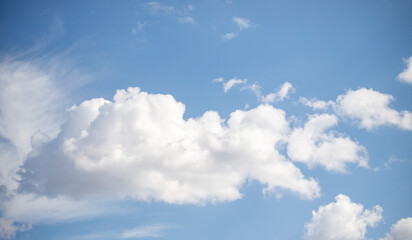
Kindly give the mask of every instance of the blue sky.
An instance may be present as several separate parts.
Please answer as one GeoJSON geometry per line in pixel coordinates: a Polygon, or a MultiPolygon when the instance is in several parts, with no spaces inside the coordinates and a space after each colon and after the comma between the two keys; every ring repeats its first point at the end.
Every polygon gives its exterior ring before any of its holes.
{"type": "Polygon", "coordinates": [[[35,1],[0,1],[0,239],[262,239],[404,240],[412,238],[412,94],[412,1],[208,1],[35,1]]]}

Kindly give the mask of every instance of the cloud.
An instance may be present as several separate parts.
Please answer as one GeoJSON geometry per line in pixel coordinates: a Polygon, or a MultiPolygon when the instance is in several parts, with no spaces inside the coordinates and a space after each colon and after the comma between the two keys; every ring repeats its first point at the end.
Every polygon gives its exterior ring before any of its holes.
{"type": "Polygon", "coordinates": [[[2,217],[0,217],[0,238],[14,238],[17,231],[22,232],[30,230],[32,224],[50,223],[95,217],[110,213],[121,212],[118,208],[102,201],[76,200],[66,197],[60,196],[52,198],[45,196],[37,196],[34,194],[16,194],[8,199],[3,199],[0,205],[0,209],[2,213],[2,217]]]}
{"type": "Polygon", "coordinates": [[[289,94],[294,92],[294,89],[291,83],[287,82],[286,82],[282,84],[278,90],[279,91],[269,93],[265,95],[262,94],[261,90],[261,86],[257,83],[255,83],[246,85],[241,89],[247,89],[251,91],[255,94],[259,101],[266,104],[283,101],[285,99],[289,97],[289,94]]]}
{"type": "Polygon", "coordinates": [[[41,211],[36,204],[33,209],[30,201],[22,203],[23,196],[17,193],[21,179],[18,172],[22,171],[21,167],[28,156],[36,154],[36,149],[45,142],[49,141],[57,136],[60,130],[60,126],[66,117],[65,110],[67,103],[68,96],[73,87],[64,86],[70,76],[70,84],[77,85],[76,76],[83,80],[77,73],[69,69],[67,64],[61,64],[61,57],[55,57],[52,62],[40,59],[27,59],[24,54],[18,57],[4,57],[0,63],[0,203],[1,221],[0,226],[1,238],[13,237],[17,231],[24,231],[29,230],[30,225],[25,225],[20,223],[32,223],[31,213],[35,211],[35,215],[47,214],[53,217],[53,214],[44,210],[50,208],[50,204],[45,204],[41,211]],[[27,222],[21,216],[23,215],[30,218],[27,222]]]}
{"type": "Polygon", "coordinates": [[[164,225],[148,225],[146,226],[140,226],[136,228],[124,231],[122,235],[122,238],[128,239],[129,238],[146,238],[150,237],[154,238],[158,238],[163,236],[162,232],[166,230],[168,227],[164,225]]]}
{"type": "Polygon", "coordinates": [[[347,118],[357,121],[360,127],[370,130],[379,126],[386,125],[393,125],[406,130],[412,130],[412,113],[408,111],[403,111],[399,112],[391,108],[389,105],[394,99],[392,95],[381,93],[372,89],[361,88],[357,90],[350,90],[346,92],[346,94],[338,96],[335,108],[336,113],[347,118]]]}
{"type": "Polygon", "coordinates": [[[400,73],[397,77],[397,78],[399,81],[407,83],[412,84],[412,56],[408,59],[404,60],[404,61],[407,66],[402,73],[400,73]]]}
{"type": "Polygon", "coordinates": [[[222,39],[225,40],[230,40],[238,36],[242,31],[250,28],[251,26],[252,28],[251,22],[249,19],[238,17],[233,17],[232,20],[237,26],[239,30],[236,32],[229,32],[222,35],[221,36],[222,39]]]}
{"type": "Polygon", "coordinates": [[[16,225],[13,219],[11,218],[4,218],[0,217],[0,238],[3,239],[10,239],[15,238],[15,236],[18,231],[21,232],[27,231],[31,229],[31,225],[16,225]]]}
{"type": "Polygon", "coordinates": [[[337,97],[336,101],[329,101],[327,102],[314,99],[309,100],[301,97],[300,102],[311,107],[315,110],[326,110],[330,108],[339,116],[343,118],[347,118],[357,123],[360,128],[364,128],[368,130],[371,130],[380,126],[396,126],[401,129],[408,130],[412,130],[412,113],[409,111],[398,111],[390,107],[390,103],[395,100],[392,95],[379,92],[372,89],[361,88],[357,90],[349,90],[344,94],[337,97]]]}
{"type": "Polygon", "coordinates": [[[9,139],[12,144],[17,147],[19,151],[26,153],[31,150],[30,141],[31,137],[36,131],[40,131],[52,137],[56,136],[59,130],[59,125],[62,120],[57,113],[62,107],[63,100],[62,98],[63,94],[52,79],[58,76],[54,76],[48,70],[44,71],[34,63],[28,62],[11,62],[5,61],[0,64],[0,134],[5,138],[9,139]]]}
{"type": "Polygon", "coordinates": [[[179,23],[184,24],[195,24],[195,20],[194,20],[193,16],[191,16],[194,9],[194,5],[190,5],[183,7],[178,7],[167,5],[163,3],[157,2],[148,2],[144,5],[148,10],[149,14],[159,17],[162,16],[167,16],[172,17],[178,20],[179,23]]]}
{"type": "Polygon", "coordinates": [[[327,170],[345,173],[347,170],[347,164],[350,163],[356,164],[363,167],[368,167],[368,156],[365,148],[349,138],[350,137],[345,137],[336,132],[327,130],[337,125],[338,121],[336,116],[328,114],[323,114],[319,115],[311,115],[303,128],[294,128],[289,138],[287,148],[287,154],[293,161],[305,163],[307,165],[311,168],[318,165],[325,167],[327,170]]]}
{"type": "Polygon", "coordinates": [[[61,196],[56,197],[38,196],[34,194],[17,194],[12,198],[1,203],[1,208],[3,217],[11,219],[17,222],[21,222],[34,224],[41,223],[52,223],[58,221],[64,221],[95,216],[102,214],[109,211],[116,211],[113,209],[107,210],[101,203],[94,201],[93,203],[86,200],[74,200],[70,198],[61,196]]]}
{"type": "Polygon", "coordinates": [[[178,17],[178,21],[181,23],[186,24],[195,24],[195,22],[193,18],[194,17],[186,16],[184,17],[178,17]]]}
{"type": "MultiPolygon", "coordinates": [[[[263,103],[272,103],[282,101],[289,96],[289,94],[294,92],[294,89],[291,83],[287,82],[286,82],[282,84],[280,88],[277,92],[270,93],[264,96],[258,96],[263,103]]],[[[252,91],[254,89],[253,85],[252,87],[252,91]]]]}
{"type": "Polygon", "coordinates": [[[91,233],[84,235],[71,237],[70,239],[125,239],[148,238],[159,238],[163,237],[163,233],[170,227],[164,224],[153,224],[151,225],[145,225],[136,227],[132,229],[111,231],[97,232],[91,233]]]}
{"type": "Polygon", "coordinates": [[[146,23],[145,22],[141,22],[137,21],[134,27],[132,27],[131,31],[134,36],[136,34],[143,31],[146,25],[146,23]]]}
{"type": "Polygon", "coordinates": [[[314,109],[315,110],[326,110],[335,104],[334,103],[333,101],[328,101],[328,102],[316,99],[316,98],[309,99],[302,97],[300,97],[299,100],[299,102],[314,109]]]}
{"type": "Polygon", "coordinates": [[[317,240],[321,239],[336,240],[359,240],[364,239],[367,232],[367,227],[375,227],[378,222],[382,220],[382,209],[378,204],[369,210],[364,208],[361,204],[351,202],[350,197],[340,194],[335,197],[336,201],[324,206],[319,207],[318,211],[312,211],[312,218],[310,222],[305,224],[305,228],[306,232],[304,236],[304,240],[317,240]]]}
{"type": "Polygon", "coordinates": [[[168,14],[172,14],[176,12],[176,8],[173,6],[169,6],[159,2],[148,2],[145,4],[151,14],[156,15],[168,14]]]}
{"type": "Polygon", "coordinates": [[[180,204],[186,203],[199,204],[214,202],[232,201],[241,198],[240,189],[247,179],[256,180],[265,185],[264,192],[269,193],[283,189],[297,194],[306,199],[313,199],[319,197],[320,191],[318,184],[314,179],[304,177],[300,170],[278,151],[286,139],[290,128],[285,116],[285,112],[268,105],[262,105],[248,111],[237,110],[231,114],[227,122],[221,119],[217,112],[209,111],[196,119],[183,119],[185,106],[169,95],[143,93],[138,87],[117,91],[113,101],[94,99],[86,101],[71,109],[70,116],[58,137],[37,149],[37,154],[29,157],[23,169],[21,190],[51,196],[62,195],[80,197],[108,195],[121,197],[128,196],[147,201],[154,200],[180,204]]]}
{"type": "Polygon", "coordinates": [[[228,32],[230,33],[226,33],[221,36],[223,40],[230,40],[238,36],[238,33],[232,32],[228,32]]]}
{"type": "Polygon", "coordinates": [[[212,82],[222,82],[225,80],[221,77],[215,79],[213,79],[212,82]]]}
{"type": "Polygon", "coordinates": [[[240,31],[247,29],[251,27],[250,20],[245,18],[235,17],[232,18],[232,19],[234,23],[238,26],[239,30],[242,30],[240,31]]]}
{"type": "Polygon", "coordinates": [[[212,81],[215,82],[222,82],[223,84],[223,88],[225,93],[235,86],[242,86],[241,90],[249,90],[253,92],[256,96],[260,102],[267,104],[282,101],[290,96],[289,95],[289,94],[294,92],[295,91],[291,83],[287,82],[283,83],[278,90],[279,91],[268,93],[267,95],[263,95],[261,91],[261,87],[258,83],[248,84],[247,83],[247,79],[240,79],[234,78],[226,82],[225,83],[223,78],[217,78],[212,81]]]}
{"type": "Polygon", "coordinates": [[[412,239],[412,217],[407,217],[409,218],[404,218],[400,220],[395,224],[391,226],[391,230],[389,233],[388,232],[384,238],[380,238],[380,240],[408,240],[412,239]]]}
{"type": "Polygon", "coordinates": [[[223,88],[225,93],[231,89],[233,87],[237,85],[247,84],[245,83],[247,83],[247,79],[238,79],[234,78],[224,83],[223,84],[223,88]]]}
{"type": "Polygon", "coordinates": [[[0,156],[0,186],[5,187],[6,191],[0,194],[11,194],[18,186],[19,177],[16,173],[23,163],[26,156],[32,149],[32,142],[38,140],[43,136],[44,138],[55,137],[58,133],[62,122],[66,96],[57,84],[56,79],[66,79],[65,74],[71,75],[66,70],[55,63],[46,63],[42,61],[35,60],[31,61],[19,61],[8,59],[0,62],[0,156]]]}

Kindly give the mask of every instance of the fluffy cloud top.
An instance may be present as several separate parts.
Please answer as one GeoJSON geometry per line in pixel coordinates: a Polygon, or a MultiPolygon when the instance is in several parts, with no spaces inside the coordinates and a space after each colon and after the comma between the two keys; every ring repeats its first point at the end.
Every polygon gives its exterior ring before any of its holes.
{"type": "Polygon", "coordinates": [[[412,55],[410,58],[405,60],[405,62],[407,66],[402,73],[401,73],[396,77],[402,82],[403,82],[407,83],[412,84],[412,55]]]}
{"type": "Polygon", "coordinates": [[[61,194],[79,197],[96,194],[114,194],[120,196],[131,196],[141,200],[157,200],[172,203],[196,203],[231,201],[241,197],[239,190],[247,179],[254,179],[266,185],[265,191],[271,192],[279,188],[294,192],[305,198],[312,199],[319,196],[319,186],[315,180],[305,178],[299,169],[276,149],[285,142],[289,127],[283,111],[268,105],[262,105],[249,111],[233,111],[226,125],[216,112],[210,111],[196,119],[183,119],[185,106],[169,95],[151,94],[141,92],[139,88],[130,88],[126,91],[120,89],[114,97],[113,102],[102,99],[93,99],[82,103],[71,110],[70,118],[57,138],[41,147],[28,159],[23,176],[22,189],[52,196],[61,194]]]}
{"type": "Polygon", "coordinates": [[[371,210],[365,210],[361,204],[353,203],[348,196],[340,194],[336,197],[336,201],[324,206],[319,207],[318,211],[313,211],[311,221],[305,225],[306,231],[304,238],[306,240],[317,240],[321,239],[336,240],[359,240],[364,239],[367,232],[367,227],[374,227],[382,218],[382,208],[378,205],[374,206],[371,210]]]}
{"type": "Polygon", "coordinates": [[[330,128],[338,124],[337,116],[326,114],[322,114],[320,115],[312,115],[303,128],[295,128],[292,132],[289,139],[287,149],[288,156],[295,161],[304,163],[311,167],[318,165],[324,166],[326,169],[339,172],[346,172],[346,163],[355,163],[359,166],[368,167],[368,159],[366,149],[348,137],[344,137],[332,131],[326,132],[330,128]]]}
{"type": "Polygon", "coordinates": [[[405,218],[398,221],[396,224],[392,225],[391,230],[389,233],[387,233],[385,237],[380,239],[381,240],[408,240],[412,239],[412,219],[410,216],[409,218],[405,218]]]}

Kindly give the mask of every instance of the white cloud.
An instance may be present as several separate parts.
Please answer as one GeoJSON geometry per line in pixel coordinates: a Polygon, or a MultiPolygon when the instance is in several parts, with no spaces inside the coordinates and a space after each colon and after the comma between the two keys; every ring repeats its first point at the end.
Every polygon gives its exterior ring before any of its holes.
{"type": "Polygon", "coordinates": [[[4,218],[0,217],[0,238],[3,239],[13,239],[18,231],[21,232],[27,231],[31,229],[31,225],[17,224],[16,224],[12,218],[4,218]]]}
{"type": "Polygon", "coordinates": [[[391,232],[387,233],[385,237],[380,239],[381,240],[408,240],[412,239],[412,218],[408,217],[400,220],[395,224],[391,226],[391,232]]]}
{"type": "Polygon", "coordinates": [[[228,32],[230,33],[226,33],[221,36],[223,40],[230,40],[238,36],[238,33],[232,32],[228,32]]]}
{"type": "Polygon", "coordinates": [[[194,17],[187,16],[183,16],[185,17],[178,17],[178,21],[181,23],[186,24],[195,24],[195,22],[193,18],[194,17]]]}
{"type": "Polygon", "coordinates": [[[402,129],[408,130],[412,130],[412,113],[408,111],[403,111],[399,112],[391,108],[389,105],[394,99],[392,95],[381,93],[372,89],[361,88],[357,90],[350,90],[346,92],[346,94],[338,96],[335,107],[334,108],[337,114],[348,118],[357,121],[361,128],[365,128],[369,130],[384,125],[394,125],[402,129]]]}
{"type": "Polygon", "coordinates": [[[168,14],[172,14],[176,12],[176,8],[173,6],[169,6],[159,2],[148,2],[145,4],[151,14],[155,15],[168,14]]]}
{"type": "Polygon", "coordinates": [[[224,83],[223,84],[223,88],[225,93],[231,89],[233,87],[237,85],[242,85],[247,83],[247,79],[242,79],[244,80],[240,79],[234,78],[224,83]]]}
{"type": "Polygon", "coordinates": [[[213,79],[212,83],[213,82],[222,82],[225,80],[221,77],[213,79]]]}
{"type": "Polygon", "coordinates": [[[317,240],[321,239],[336,240],[359,240],[364,239],[367,232],[367,227],[375,227],[378,222],[382,220],[382,208],[378,205],[374,206],[371,210],[364,209],[362,205],[357,203],[353,203],[348,196],[340,194],[336,197],[336,201],[324,206],[319,207],[318,211],[312,211],[312,218],[310,222],[305,224],[305,228],[306,232],[304,238],[306,240],[317,240]]]}
{"type": "MultiPolygon", "coordinates": [[[[84,200],[73,200],[69,198],[60,196],[59,197],[51,198],[44,196],[37,196],[33,194],[17,194],[11,199],[1,203],[1,209],[4,217],[19,222],[35,224],[40,223],[52,223],[58,221],[64,221],[81,218],[96,216],[109,211],[99,202],[91,202],[84,200]]],[[[110,209],[110,211],[115,211],[114,209],[110,209]]]]}
{"type": "Polygon", "coordinates": [[[170,227],[164,224],[153,224],[151,225],[145,225],[136,227],[132,229],[111,231],[96,232],[78,236],[70,237],[70,239],[125,239],[148,238],[159,238],[163,237],[163,233],[170,227]]]}
{"type": "Polygon", "coordinates": [[[148,10],[148,12],[152,15],[160,17],[161,16],[166,16],[176,18],[179,23],[184,24],[195,24],[195,21],[192,15],[193,9],[194,11],[194,7],[193,5],[189,5],[184,7],[178,7],[167,5],[163,3],[159,2],[147,2],[145,5],[148,10]]]}
{"type": "Polygon", "coordinates": [[[397,77],[399,81],[407,83],[412,84],[412,56],[408,59],[404,60],[404,61],[407,66],[402,73],[400,73],[397,77]]]}
{"type": "Polygon", "coordinates": [[[52,137],[56,136],[59,130],[59,125],[62,120],[55,112],[61,111],[62,105],[62,93],[53,81],[54,76],[41,70],[38,66],[29,62],[2,62],[0,65],[0,110],[2,114],[0,116],[0,134],[5,138],[9,139],[12,144],[18,148],[18,150],[24,153],[28,153],[31,149],[30,139],[34,132],[40,131],[52,137]]]}
{"type": "Polygon", "coordinates": [[[221,36],[222,39],[225,40],[230,40],[238,36],[242,31],[251,27],[252,26],[249,19],[237,17],[233,17],[232,20],[237,26],[239,30],[236,32],[229,32],[222,35],[221,36]]]}
{"type": "Polygon", "coordinates": [[[31,224],[48,223],[52,223],[71,220],[88,218],[110,213],[116,213],[122,211],[116,207],[102,201],[76,200],[61,196],[52,198],[45,196],[37,196],[34,194],[16,194],[8,199],[4,199],[0,204],[0,210],[2,213],[2,217],[0,217],[0,238],[14,238],[17,231],[23,232],[31,229],[31,224]]]}
{"type": "Polygon", "coordinates": [[[290,124],[286,121],[284,111],[265,105],[246,111],[238,110],[232,113],[226,125],[217,112],[210,111],[196,119],[183,120],[185,106],[168,95],[142,93],[139,88],[117,91],[113,102],[100,99],[86,101],[71,110],[71,117],[64,126],[58,138],[44,145],[38,154],[29,158],[25,165],[26,171],[23,175],[22,189],[49,195],[64,195],[83,197],[98,194],[108,194],[112,196],[131,196],[140,200],[156,200],[171,203],[186,203],[203,204],[209,202],[217,202],[230,201],[241,198],[239,190],[247,179],[258,181],[266,186],[264,191],[269,193],[279,189],[288,190],[308,199],[319,197],[320,191],[318,184],[313,178],[306,179],[298,168],[277,150],[286,140],[290,124]]]}
{"type": "Polygon", "coordinates": [[[302,97],[300,97],[299,100],[299,102],[314,109],[315,110],[325,110],[334,105],[334,102],[332,101],[328,101],[328,102],[316,99],[317,98],[309,99],[302,97]]]}
{"type": "Polygon", "coordinates": [[[146,25],[146,23],[144,22],[138,22],[140,21],[136,22],[136,23],[134,27],[132,27],[131,31],[133,35],[137,34],[138,32],[142,32],[144,29],[146,25]]]}
{"type": "Polygon", "coordinates": [[[56,74],[59,65],[33,61],[9,61],[5,60],[0,63],[0,161],[1,165],[0,170],[0,186],[6,187],[7,194],[11,194],[18,186],[19,176],[15,173],[23,163],[27,153],[31,152],[32,146],[32,142],[41,136],[45,136],[55,137],[59,131],[59,127],[63,120],[62,112],[64,112],[64,95],[56,83],[56,79],[64,79],[65,70],[63,74],[56,74]]]}
{"type": "Polygon", "coordinates": [[[412,112],[404,110],[405,111],[398,111],[390,107],[390,103],[395,99],[392,95],[379,92],[372,89],[361,88],[357,90],[349,90],[344,94],[338,96],[335,102],[331,101],[326,102],[315,99],[309,100],[305,98],[300,98],[300,102],[311,107],[315,110],[327,110],[330,106],[336,114],[341,117],[350,119],[356,122],[360,128],[364,128],[370,130],[380,126],[396,126],[401,129],[408,130],[412,130],[412,112]]]}
{"type": "Polygon", "coordinates": [[[233,19],[232,19],[234,23],[238,26],[239,30],[242,30],[240,31],[247,29],[251,27],[250,21],[249,19],[237,17],[233,17],[233,19]]]}
{"type": "MultiPolygon", "coordinates": [[[[282,101],[290,96],[289,95],[289,94],[294,92],[295,91],[291,83],[287,82],[283,83],[278,90],[278,91],[270,93],[266,95],[263,95],[261,91],[261,87],[258,83],[248,84],[247,83],[247,79],[240,79],[234,78],[224,83],[223,84],[224,93],[225,92],[229,91],[231,88],[237,85],[242,86],[241,90],[249,90],[253,92],[256,96],[259,101],[266,104],[271,103],[282,101]]],[[[217,78],[212,81],[215,82],[224,82],[223,78],[217,78]]]]}
{"type": "Polygon", "coordinates": [[[127,238],[125,239],[132,238],[146,238],[150,237],[154,238],[158,238],[163,236],[163,232],[167,229],[167,226],[163,225],[149,225],[145,226],[140,226],[136,228],[124,231],[122,235],[122,238],[127,238]]]}
{"type": "MultiPolygon", "coordinates": [[[[262,102],[265,103],[272,103],[282,101],[289,96],[289,94],[294,92],[294,89],[291,83],[287,82],[286,82],[284,83],[283,83],[278,91],[273,93],[270,93],[265,96],[258,96],[262,102]]],[[[252,92],[254,87],[252,85],[252,92]]],[[[254,91],[255,93],[257,92],[255,91],[254,91]]]]}
{"type": "Polygon", "coordinates": [[[0,185],[6,188],[3,193],[0,189],[0,195],[7,195],[11,193],[18,188],[20,177],[16,173],[23,162],[23,159],[19,157],[16,147],[8,141],[0,139],[0,185]]]}
{"type": "Polygon", "coordinates": [[[350,163],[356,164],[363,167],[368,167],[368,159],[366,149],[348,137],[345,137],[338,133],[333,131],[326,131],[338,124],[338,120],[336,116],[328,114],[323,114],[319,115],[314,115],[310,116],[308,121],[303,128],[294,128],[289,138],[287,148],[287,155],[294,161],[306,163],[311,168],[318,165],[322,166],[329,170],[343,173],[347,171],[347,164],[350,163]]]}

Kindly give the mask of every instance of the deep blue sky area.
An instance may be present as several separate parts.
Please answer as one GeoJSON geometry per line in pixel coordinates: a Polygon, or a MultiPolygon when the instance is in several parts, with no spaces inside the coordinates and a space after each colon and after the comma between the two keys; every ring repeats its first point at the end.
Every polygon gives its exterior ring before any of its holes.
{"type": "Polygon", "coordinates": [[[312,239],[357,240],[363,239],[402,240],[412,238],[412,0],[285,1],[207,0],[193,1],[46,1],[0,0],[0,239],[180,239],[252,239],[267,240],[312,239]],[[129,98],[114,97],[116,90],[139,86],[140,92],[127,91],[129,98]],[[205,117],[207,111],[216,111],[220,120],[205,117]],[[186,110],[180,112],[175,101],[183,103],[186,110]],[[310,107],[315,101],[322,102],[324,107],[310,107]],[[234,125],[237,117],[243,119],[237,129],[234,125]],[[398,228],[393,227],[403,219],[405,224],[398,228]],[[306,185],[312,178],[317,187],[306,185]],[[395,235],[403,230],[406,238],[395,235]]]}

